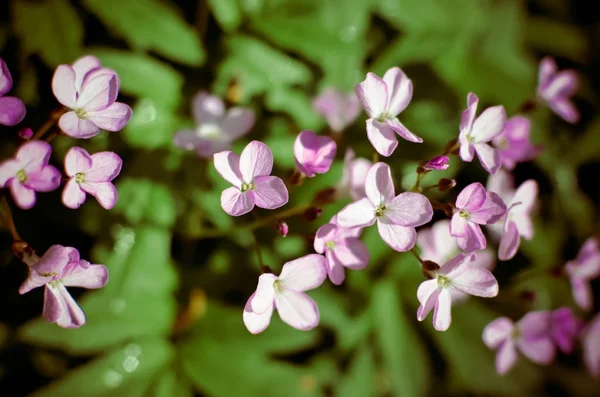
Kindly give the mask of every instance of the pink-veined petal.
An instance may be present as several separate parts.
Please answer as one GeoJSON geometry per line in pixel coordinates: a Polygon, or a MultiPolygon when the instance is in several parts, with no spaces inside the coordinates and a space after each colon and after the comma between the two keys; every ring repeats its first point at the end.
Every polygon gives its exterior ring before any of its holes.
{"type": "Polygon", "coordinates": [[[132,116],[132,111],[128,104],[118,102],[114,102],[109,106],[101,110],[95,111],[88,111],[86,116],[88,120],[94,123],[98,127],[104,130],[114,132],[119,131],[124,128],[131,118],[132,116]]]}
{"type": "Polygon", "coordinates": [[[120,173],[122,165],[122,159],[114,152],[105,151],[93,154],[91,157],[92,161],[92,165],[85,173],[85,182],[110,182],[120,173]]]}
{"type": "Polygon", "coordinates": [[[559,116],[568,123],[575,124],[580,120],[580,114],[576,106],[570,101],[566,99],[562,98],[558,98],[549,102],[550,108],[559,116]]]}
{"type": "Polygon", "coordinates": [[[0,164],[0,187],[6,187],[8,181],[12,178],[16,178],[17,172],[21,170],[22,166],[21,162],[15,159],[8,159],[0,164]]]}
{"type": "Polygon", "coordinates": [[[498,258],[503,261],[511,260],[516,254],[518,250],[520,243],[520,239],[516,224],[508,219],[500,241],[498,254],[498,258]]]}
{"type": "Polygon", "coordinates": [[[244,308],[243,315],[243,321],[245,325],[249,332],[253,334],[257,334],[264,331],[270,323],[274,307],[273,304],[263,313],[259,314],[253,312],[251,306],[253,299],[255,295],[253,293],[248,300],[244,308]]]}
{"type": "Polygon", "coordinates": [[[345,279],[345,272],[344,267],[334,255],[332,251],[327,251],[326,253],[327,273],[331,282],[335,285],[341,285],[345,279]]]}
{"type": "Polygon", "coordinates": [[[19,289],[19,294],[24,294],[36,288],[43,286],[49,282],[53,280],[53,277],[49,277],[43,276],[38,273],[34,270],[30,269],[27,279],[23,283],[19,289]]]}
{"type": "Polygon", "coordinates": [[[423,139],[410,131],[400,122],[398,118],[387,119],[387,125],[402,138],[410,142],[418,143],[422,143],[423,139]]]}
{"type": "Polygon", "coordinates": [[[545,365],[549,364],[554,360],[555,354],[555,347],[550,337],[541,337],[543,338],[521,339],[516,342],[519,350],[528,358],[536,363],[545,365]]]}
{"type": "Polygon", "coordinates": [[[17,178],[11,178],[8,183],[12,196],[17,205],[22,209],[30,209],[35,205],[36,201],[36,194],[34,190],[20,183],[17,178]]]}
{"type": "Polygon", "coordinates": [[[318,136],[313,131],[307,130],[301,132],[297,137],[294,144],[294,156],[298,169],[308,177],[312,177],[316,174],[322,174],[327,172],[331,166],[335,155],[337,146],[334,140],[327,136],[318,136]]]}
{"type": "Polygon", "coordinates": [[[113,104],[116,99],[118,91],[118,81],[116,75],[108,74],[102,74],[89,79],[85,79],[82,86],[76,102],[75,107],[83,109],[89,112],[105,109],[112,104],[113,104]]]}
{"type": "Polygon", "coordinates": [[[314,244],[314,248],[317,253],[323,254],[325,251],[325,244],[329,241],[333,241],[336,235],[338,230],[338,226],[332,223],[328,223],[321,226],[317,231],[315,235],[314,244]]]}
{"type": "Polygon", "coordinates": [[[289,325],[300,330],[308,330],[317,326],[319,322],[319,311],[316,302],[303,292],[285,289],[280,293],[276,293],[275,305],[282,320],[289,325]]]}
{"type": "Polygon", "coordinates": [[[514,327],[514,323],[507,317],[500,317],[490,323],[484,328],[482,336],[483,341],[489,348],[494,349],[498,348],[502,343],[510,338],[514,327]]]}
{"type": "Polygon", "coordinates": [[[388,108],[388,89],[384,81],[373,73],[369,72],[364,81],[357,85],[355,92],[365,110],[370,117],[377,118],[386,112],[388,108]]]}
{"type": "Polygon", "coordinates": [[[467,269],[458,276],[451,280],[452,285],[457,289],[470,295],[489,298],[497,296],[499,287],[497,281],[490,271],[481,267],[469,265],[467,269]]]}
{"type": "Polygon", "coordinates": [[[51,155],[52,149],[51,145],[49,143],[42,141],[37,140],[33,141],[30,141],[19,147],[15,158],[20,162],[23,169],[28,172],[34,172],[38,171],[43,167],[48,164],[51,155]]]}
{"type": "Polygon", "coordinates": [[[474,211],[480,208],[484,203],[486,199],[486,191],[484,187],[480,183],[476,182],[470,184],[463,189],[458,196],[456,200],[456,208],[465,210],[468,212],[474,211]]]}
{"type": "Polygon", "coordinates": [[[258,280],[258,284],[251,303],[251,308],[254,313],[259,314],[263,313],[273,306],[274,301],[275,297],[275,291],[273,283],[277,280],[277,276],[271,273],[265,273],[260,276],[258,280]]]}
{"type": "Polygon", "coordinates": [[[214,159],[214,165],[218,173],[227,181],[237,188],[241,188],[242,184],[242,176],[240,172],[239,156],[231,151],[222,151],[224,152],[215,153],[213,157],[214,159]]]}
{"type": "Polygon", "coordinates": [[[367,197],[375,207],[381,204],[386,204],[390,202],[394,199],[395,193],[390,167],[384,163],[380,162],[373,165],[368,172],[365,181],[365,192],[367,197]]]}
{"type": "Polygon", "coordinates": [[[502,375],[506,373],[513,367],[517,360],[517,355],[515,343],[511,340],[507,340],[501,344],[498,350],[496,358],[496,369],[498,374],[502,375]]]}
{"type": "Polygon", "coordinates": [[[279,278],[282,283],[284,288],[299,291],[306,291],[316,288],[322,284],[327,277],[326,260],[322,255],[316,254],[309,254],[300,258],[288,262],[284,264],[281,272],[279,278]]]}
{"type": "Polygon", "coordinates": [[[76,83],[76,74],[74,69],[68,65],[59,65],[55,71],[52,80],[52,91],[59,103],[71,109],[75,107],[77,98],[76,83]]]}
{"type": "Polygon", "coordinates": [[[440,289],[435,279],[433,279],[422,282],[418,288],[417,293],[417,297],[420,303],[420,306],[417,311],[417,318],[419,321],[423,321],[435,306],[440,292],[440,289]]]}
{"type": "Polygon", "coordinates": [[[474,253],[468,253],[460,252],[444,263],[438,271],[438,274],[444,275],[448,278],[452,280],[459,277],[464,272],[469,270],[475,255],[474,253]]]}
{"type": "Polygon", "coordinates": [[[95,197],[99,204],[104,208],[108,210],[113,208],[115,206],[118,199],[118,192],[115,186],[110,182],[84,182],[80,184],[80,185],[83,190],[91,195],[95,197]]]}
{"type": "Polygon", "coordinates": [[[80,90],[84,79],[87,74],[92,71],[101,67],[101,63],[97,57],[91,55],[87,55],[82,57],[78,59],[72,64],[72,68],[75,73],[75,86],[78,91],[80,90]]]}
{"type": "Polygon", "coordinates": [[[385,220],[379,219],[377,222],[378,230],[381,237],[391,248],[399,252],[404,252],[413,248],[416,241],[416,232],[414,227],[407,227],[394,224],[384,223],[385,220]]]}
{"type": "Polygon", "coordinates": [[[69,272],[62,277],[62,284],[67,287],[71,286],[89,289],[96,289],[104,287],[107,283],[109,279],[109,274],[107,266],[96,264],[91,264],[84,260],[82,260],[71,268],[69,272]]]}
{"type": "Polygon", "coordinates": [[[287,189],[282,179],[275,176],[260,176],[255,178],[253,183],[254,187],[254,197],[255,203],[258,207],[266,209],[275,209],[287,204],[289,198],[287,189]]]}
{"type": "Polygon", "coordinates": [[[77,328],[86,323],[85,313],[83,311],[71,296],[63,285],[58,283],[56,287],[49,284],[47,284],[45,290],[43,315],[50,323],[57,323],[60,327],[67,328],[77,328]]]}
{"type": "Polygon", "coordinates": [[[466,134],[470,133],[474,123],[479,99],[475,94],[470,92],[467,96],[467,108],[462,112],[461,117],[460,128],[462,134],[463,130],[466,134]]]}
{"type": "Polygon", "coordinates": [[[571,70],[562,70],[551,77],[547,85],[543,89],[541,93],[544,98],[548,101],[558,98],[567,98],[574,95],[578,88],[578,77],[575,71],[571,70]]]}
{"type": "Polygon", "coordinates": [[[240,156],[239,165],[240,172],[242,176],[243,181],[247,183],[251,183],[255,177],[262,176],[269,176],[271,173],[273,165],[273,156],[271,151],[267,145],[259,141],[252,141],[245,147],[240,156]]]}
{"type": "Polygon", "coordinates": [[[42,167],[39,171],[27,173],[27,179],[24,183],[24,185],[37,191],[44,192],[48,192],[57,189],[60,185],[62,175],[59,170],[55,166],[47,165],[42,167]]]}
{"type": "Polygon", "coordinates": [[[486,248],[487,242],[485,236],[482,231],[480,226],[478,224],[471,222],[467,222],[467,232],[466,236],[457,237],[457,241],[461,249],[468,252],[480,251],[486,248]]]}
{"type": "Polygon", "coordinates": [[[449,232],[451,236],[456,237],[467,237],[469,232],[468,227],[469,227],[468,222],[464,217],[460,216],[459,212],[453,213],[449,227],[449,232]]]}
{"type": "Polygon", "coordinates": [[[479,208],[469,212],[469,221],[481,224],[492,224],[497,222],[506,214],[507,206],[499,195],[493,192],[487,192],[485,201],[479,208]]]}
{"type": "Polygon", "coordinates": [[[358,158],[352,161],[350,175],[350,195],[353,200],[358,200],[366,196],[365,189],[365,184],[366,176],[368,172],[372,165],[371,161],[367,160],[363,158],[358,158]]]}
{"type": "Polygon", "coordinates": [[[192,114],[196,124],[202,124],[219,123],[223,118],[225,114],[225,106],[221,98],[210,94],[205,91],[199,91],[194,97],[192,101],[192,114]]]}
{"type": "Polygon", "coordinates": [[[446,331],[449,327],[451,323],[451,306],[452,300],[450,290],[446,288],[442,288],[437,299],[437,303],[434,308],[433,323],[434,328],[438,331],[446,331]]]}
{"type": "Polygon", "coordinates": [[[491,141],[496,136],[502,133],[506,120],[506,112],[503,106],[496,106],[485,109],[475,121],[470,135],[473,137],[476,143],[483,143],[491,141]]]}
{"type": "Polygon", "coordinates": [[[365,244],[357,238],[349,238],[344,240],[343,244],[336,245],[335,249],[331,251],[336,260],[345,267],[355,270],[359,270],[364,268],[368,265],[369,257],[369,252],[365,244]]]}
{"type": "Polygon", "coordinates": [[[73,247],[67,247],[60,245],[52,245],[37,262],[30,266],[31,268],[41,274],[53,273],[59,277],[62,277],[64,270],[69,263],[78,263],[80,260],[79,252],[73,247]]]}
{"type": "Polygon", "coordinates": [[[548,310],[544,310],[542,311],[535,311],[529,312],[519,321],[517,325],[523,337],[527,339],[533,339],[543,337],[549,335],[552,325],[552,312],[548,310]]]}
{"type": "Polygon", "coordinates": [[[491,146],[486,143],[475,143],[474,146],[475,152],[476,152],[481,164],[486,171],[492,175],[496,173],[500,168],[502,164],[502,158],[500,152],[495,148],[491,146]]]}
{"type": "Polygon", "coordinates": [[[428,199],[422,194],[410,192],[404,192],[397,196],[390,202],[386,205],[385,217],[391,220],[392,223],[404,226],[410,226],[414,227],[423,225],[431,221],[433,214],[433,209],[428,199]]]}
{"type": "Polygon", "coordinates": [[[242,192],[236,187],[231,187],[224,190],[221,195],[221,205],[224,211],[230,215],[235,216],[240,216],[249,213],[254,208],[255,204],[254,194],[252,191],[242,192]]]}
{"type": "Polygon", "coordinates": [[[18,98],[9,96],[5,96],[0,98],[0,124],[7,126],[13,126],[21,122],[24,118],[26,114],[26,108],[23,102],[18,98]]]}
{"type": "Polygon", "coordinates": [[[86,193],[81,188],[79,184],[75,180],[75,178],[71,178],[67,183],[62,193],[62,201],[65,206],[72,209],[76,209],[80,207],[84,203],[86,199],[86,193]]]}
{"type": "Polygon", "coordinates": [[[377,152],[382,156],[389,157],[394,151],[399,144],[394,131],[386,122],[381,122],[373,118],[368,118],[366,122],[367,137],[377,152]]]}
{"type": "Polygon", "coordinates": [[[70,111],[61,116],[58,124],[60,128],[65,134],[74,138],[83,139],[87,139],[97,135],[100,131],[99,127],[92,121],[87,119],[81,119],[72,111],[70,111]]]}
{"type": "Polygon", "coordinates": [[[11,90],[13,83],[12,77],[5,61],[0,58],[0,96],[3,96],[11,90]]]}
{"type": "Polygon", "coordinates": [[[383,80],[386,85],[388,97],[387,112],[390,115],[396,116],[406,108],[412,99],[413,91],[413,86],[412,82],[399,67],[392,67],[386,71],[383,77],[383,80]]]}
{"type": "Polygon", "coordinates": [[[375,211],[375,207],[368,198],[364,198],[349,204],[340,211],[337,215],[338,226],[347,228],[362,227],[370,226],[374,224],[376,219],[374,211],[375,211]]]}
{"type": "Polygon", "coordinates": [[[473,143],[469,141],[465,135],[461,133],[459,136],[459,140],[460,144],[459,153],[461,159],[466,162],[470,162],[473,160],[475,152],[475,148],[473,143]]]}
{"type": "Polygon", "coordinates": [[[229,109],[225,117],[220,124],[224,135],[229,140],[234,140],[247,134],[253,126],[255,122],[255,113],[250,109],[238,107],[229,109]]]}
{"type": "Polygon", "coordinates": [[[70,177],[74,177],[78,173],[84,173],[88,171],[92,166],[92,158],[87,151],[79,147],[72,147],[66,155],[64,160],[65,166],[65,173],[70,177]]]}

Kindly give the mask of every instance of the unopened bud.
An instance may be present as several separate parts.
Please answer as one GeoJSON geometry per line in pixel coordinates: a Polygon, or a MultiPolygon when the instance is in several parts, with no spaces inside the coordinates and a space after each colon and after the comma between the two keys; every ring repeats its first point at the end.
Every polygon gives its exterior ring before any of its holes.
{"type": "Polygon", "coordinates": [[[276,226],[278,232],[282,237],[286,237],[289,231],[289,228],[287,223],[283,221],[277,221],[276,226]]]}
{"type": "Polygon", "coordinates": [[[452,179],[443,178],[439,180],[438,185],[438,190],[441,191],[447,191],[455,187],[456,185],[456,180],[452,179]]]}
{"type": "Polygon", "coordinates": [[[336,189],[331,187],[322,190],[316,193],[314,199],[315,203],[319,205],[324,205],[330,203],[334,201],[336,197],[336,189]]]}
{"type": "Polygon", "coordinates": [[[322,211],[322,209],[317,207],[311,207],[305,211],[303,215],[304,219],[308,222],[312,222],[313,221],[321,215],[322,211]]]}
{"type": "Polygon", "coordinates": [[[460,145],[457,139],[456,138],[451,140],[446,144],[443,155],[453,154],[457,154],[459,153],[460,145]]]}
{"type": "Polygon", "coordinates": [[[449,158],[446,156],[436,156],[431,159],[421,162],[420,166],[417,171],[418,173],[420,168],[422,173],[427,171],[442,170],[446,170],[449,166],[449,158]]]}
{"type": "Polygon", "coordinates": [[[304,174],[299,171],[295,169],[288,177],[288,183],[293,186],[297,186],[302,185],[304,178],[304,174]]]}
{"type": "Polygon", "coordinates": [[[440,266],[436,263],[432,261],[427,260],[422,262],[422,270],[423,274],[426,278],[431,279],[434,277],[434,273],[439,270],[440,266]]]}
{"type": "Polygon", "coordinates": [[[34,133],[33,132],[31,128],[26,127],[21,129],[18,132],[18,137],[23,140],[28,140],[32,138],[34,133]]]}

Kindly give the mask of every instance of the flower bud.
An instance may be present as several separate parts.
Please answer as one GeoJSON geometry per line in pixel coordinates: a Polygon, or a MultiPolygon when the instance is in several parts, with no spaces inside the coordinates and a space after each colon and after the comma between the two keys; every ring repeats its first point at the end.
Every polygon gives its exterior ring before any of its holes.
{"type": "Polygon", "coordinates": [[[289,229],[288,224],[284,221],[277,221],[276,224],[276,228],[278,232],[282,237],[286,237],[289,231],[289,229]]]}
{"type": "Polygon", "coordinates": [[[296,169],[288,176],[288,183],[293,186],[298,186],[302,185],[305,176],[301,172],[296,169]]]}
{"type": "Polygon", "coordinates": [[[33,136],[33,131],[30,129],[32,128],[24,127],[18,131],[18,137],[21,139],[26,141],[27,140],[31,139],[33,136]]]}
{"type": "Polygon", "coordinates": [[[437,271],[441,267],[436,263],[432,261],[426,260],[422,262],[422,270],[423,274],[426,278],[431,279],[433,278],[433,273],[437,271]]]}
{"type": "Polygon", "coordinates": [[[417,173],[421,168],[423,171],[444,170],[449,167],[449,158],[446,156],[436,156],[431,159],[423,162],[419,168],[418,167],[417,173]]]}
{"type": "Polygon", "coordinates": [[[439,180],[438,185],[438,190],[441,191],[447,191],[451,189],[456,186],[456,180],[452,179],[443,178],[439,180]]]}
{"type": "Polygon", "coordinates": [[[311,207],[304,212],[303,216],[305,221],[310,222],[314,221],[315,219],[321,215],[322,211],[322,209],[317,207],[311,207]]]}
{"type": "Polygon", "coordinates": [[[315,194],[314,200],[316,204],[320,205],[324,205],[330,203],[334,201],[336,197],[336,189],[332,187],[331,187],[321,190],[315,194]]]}

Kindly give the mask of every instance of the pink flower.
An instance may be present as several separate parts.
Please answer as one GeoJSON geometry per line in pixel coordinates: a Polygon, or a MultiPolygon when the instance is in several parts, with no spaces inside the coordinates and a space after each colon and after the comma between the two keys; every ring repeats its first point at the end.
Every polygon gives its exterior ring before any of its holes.
{"type": "Polygon", "coordinates": [[[591,375],[595,377],[600,377],[600,314],[597,314],[592,321],[588,324],[583,332],[583,350],[584,360],[591,375]]]}
{"type": "Polygon", "coordinates": [[[61,130],[70,137],[86,139],[97,135],[101,129],[109,131],[119,131],[125,126],[132,116],[132,109],[127,105],[116,101],[119,88],[119,80],[117,75],[114,71],[102,67],[98,59],[92,56],[86,56],[79,59],[72,65],[58,65],[52,80],[52,90],[58,102],[72,110],[61,116],[58,124],[61,130]]]}
{"type": "Polygon", "coordinates": [[[65,172],[70,178],[66,185],[62,195],[62,200],[66,207],[75,209],[82,205],[86,199],[86,192],[95,197],[100,205],[106,209],[112,209],[116,203],[118,195],[117,190],[111,182],[120,172],[122,164],[121,158],[116,154],[112,152],[100,152],[90,156],[88,152],[81,148],[77,147],[73,147],[67,154],[65,158],[65,172]]]}
{"type": "MultiPolygon", "coordinates": [[[[450,225],[450,221],[446,219],[433,223],[433,226],[421,229],[418,234],[417,239],[417,244],[421,251],[420,255],[423,260],[432,261],[438,264],[444,263],[457,255],[461,252],[456,239],[450,235],[449,229],[450,225]]],[[[495,261],[494,254],[488,249],[477,252],[477,255],[473,257],[470,264],[473,266],[478,266],[488,270],[492,271],[495,265],[495,261]]],[[[469,295],[456,289],[451,289],[451,294],[452,302],[455,303],[466,300],[469,295]]]]}
{"type": "Polygon", "coordinates": [[[538,192],[538,186],[536,180],[528,180],[522,183],[515,191],[513,186],[513,178],[511,173],[500,169],[499,172],[489,177],[487,189],[496,193],[508,204],[508,209],[504,218],[503,226],[500,230],[496,229],[496,225],[490,225],[493,231],[501,235],[498,256],[500,260],[505,261],[513,258],[517,253],[520,243],[520,236],[530,241],[534,233],[532,220],[530,215],[534,207],[538,192]]]}
{"type": "Polygon", "coordinates": [[[446,156],[435,156],[435,157],[429,160],[424,164],[421,166],[424,170],[428,171],[439,170],[444,170],[448,168],[449,166],[449,158],[446,156]]]}
{"type": "Polygon", "coordinates": [[[372,164],[369,160],[362,158],[355,158],[355,153],[351,148],[347,148],[344,160],[344,165],[342,177],[336,188],[336,191],[341,198],[345,198],[349,195],[353,200],[357,200],[366,197],[365,190],[365,181],[368,170],[371,168],[372,164]]]}
{"type": "Polygon", "coordinates": [[[335,157],[337,146],[333,139],[327,136],[318,136],[312,131],[307,130],[301,132],[297,137],[294,144],[294,153],[296,165],[299,171],[303,173],[306,177],[313,177],[317,174],[323,174],[328,171],[335,157]]]}
{"type": "Polygon", "coordinates": [[[289,232],[289,228],[288,224],[284,221],[278,221],[276,225],[277,232],[283,237],[285,237],[287,236],[289,232]]]}
{"type": "Polygon", "coordinates": [[[486,247],[486,239],[481,229],[480,225],[494,223],[501,219],[506,213],[506,206],[500,197],[495,192],[487,192],[483,186],[479,183],[475,182],[464,188],[458,196],[456,202],[456,210],[451,220],[450,227],[450,234],[457,238],[459,246],[464,250],[469,252],[481,250],[486,247]]]}
{"type": "Polygon", "coordinates": [[[360,113],[360,107],[359,100],[353,92],[346,94],[331,88],[326,88],[313,102],[313,107],[315,111],[325,117],[331,129],[335,132],[339,133],[354,122],[360,113]]]}
{"type": "Polygon", "coordinates": [[[201,90],[195,96],[192,102],[192,114],[197,127],[193,129],[187,129],[179,131],[175,134],[173,142],[175,146],[188,150],[195,150],[200,157],[209,158],[220,151],[229,150],[233,141],[247,134],[255,123],[255,115],[251,109],[240,107],[234,107],[226,111],[223,101],[218,97],[201,90]]]}
{"type": "Polygon", "coordinates": [[[516,325],[508,317],[500,317],[486,326],[483,332],[483,341],[490,349],[497,349],[496,364],[496,369],[499,374],[504,374],[510,370],[516,362],[517,356],[517,349],[528,358],[536,363],[546,365],[551,363],[555,356],[555,349],[551,335],[552,316],[550,311],[528,312],[516,325]]]}
{"type": "Polygon", "coordinates": [[[0,165],[0,186],[10,188],[13,197],[18,206],[24,209],[30,209],[36,204],[36,191],[43,192],[48,192],[56,189],[60,186],[61,178],[60,172],[53,166],[48,164],[52,149],[49,143],[35,140],[24,143],[18,150],[15,158],[6,160],[0,165]]]}
{"type": "Polygon", "coordinates": [[[24,118],[26,114],[26,109],[24,103],[18,98],[4,95],[12,89],[13,82],[11,74],[4,60],[0,57],[0,125],[13,126],[21,122],[24,118]]]}
{"type": "Polygon", "coordinates": [[[572,124],[577,123],[580,118],[579,112],[570,99],[576,92],[578,88],[578,81],[576,73],[572,70],[564,70],[559,72],[555,61],[550,57],[545,57],[540,61],[539,78],[537,90],[538,97],[546,103],[558,115],[566,121],[572,124]]]}
{"type": "Polygon", "coordinates": [[[345,228],[364,227],[377,223],[378,230],[381,237],[390,247],[399,252],[408,251],[414,246],[416,239],[415,227],[425,224],[432,219],[433,213],[431,205],[426,197],[417,193],[405,192],[396,196],[389,166],[381,162],[372,166],[368,172],[365,183],[366,198],[361,199],[348,205],[338,213],[337,218],[338,225],[345,228]]]}
{"type": "Polygon", "coordinates": [[[593,301],[593,297],[590,284],[590,281],[600,276],[600,251],[598,245],[598,240],[594,237],[590,237],[585,242],[579,252],[575,260],[567,262],[566,267],[566,271],[570,278],[574,299],[578,306],[584,310],[589,311],[592,309],[593,301]]]}
{"type": "Polygon", "coordinates": [[[552,323],[551,334],[554,341],[561,351],[566,354],[571,354],[574,349],[574,344],[582,328],[582,321],[575,317],[571,309],[567,307],[563,307],[552,312],[552,323]]]}
{"type": "Polygon", "coordinates": [[[422,282],[418,288],[417,295],[420,305],[417,314],[417,320],[422,321],[434,309],[433,322],[434,328],[439,331],[445,331],[449,328],[451,321],[451,306],[452,302],[451,291],[455,289],[466,294],[483,297],[495,297],[498,293],[498,284],[492,273],[480,266],[473,265],[475,254],[461,253],[447,262],[434,274],[433,279],[422,282]]]}
{"type": "Polygon", "coordinates": [[[299,330],[309,330],[317,326],[319,322],[319,312],[317,304],[304,292],[319,287],[327,277],[325,259],[322,255],[310,254],[284,264],[279,277],[271,273],[262,274],[259,278],[257,289],[250,297],[245,306],[243,314],[243,321],[249,331],[254,334],[264,331],[269,326],[274,307],[278,311],[281,318],[284,322],[299,330]]]}
{"type": "Polygon", "coordinates": [[[23,140],[25,141],[30,140],[33,136],[34,134],[31,128],[26,127],[21,129],[18,132],[18,137],[23,140]]]}
{"type": "Polygon", "coordinates": [[[367,266],[369,259],[369,253],[365,244],[356,237],[357,230],[342,228],[333,223],[329,223],[320,227],[317,231],[314,242],[314,247],[315,251],[321,254],[325,254],[327,261],[327,271],[329,278],[334,285],[341,285],[345,278],[344,267],[355,270],[360,270],[367,266]]]}
{"type": "Polygon", "coordinates": [[[214,165],[221,176],[234,186],[223,191],[221,197],[221,204],[224,211],[233,216],[241,216],[251,211],[256,206],[266,209],[276,209],[288,203],[288,192],[284,183],[280,178],[270,175],[273,165],[273,155],[268,146],[258,141],[252,141],[245,147],[240,156],[230,151],[223,151],[214,155],[214,165]]]}
{"type": "Polygon", "coordinates": [[[71,286],[92,289],[102,288],[108,281],[108,269],[103,265],[95,265],[80,259],[79,253],[75,248],[58,245],[52,245],[41,258],[31,258],[29,265],[29,276],[21,286],[19,290],[19,294],[24,294],[37,287],[45,286],[43,315],[49,322],[56,323],[63,328],[78,328],[86,322],[85,314],[68,292],[66,288],[71,286]]]}
{"type": "Polygon", "coordinates": [[[413,89],[412,82],[399,67],[393,67],[386,72],[383,79],[369,72],[365,80],[356,87],[356,94],[370,118],[366,122],[368,139],[379,154],[388,157],[393,153],[398,144],[396,133],[402,138],[411,142],[421,143],[422,139],[411,132],[401,123],[397,117],[408,105],[412,98],[413,89]]]}
{"type": "Polygon", "coordinates": [[[502,164],[500,153],[494,148],[488,144],[492,139],[502,133],[506,120],[506,114],[503,106],[496,106],[488,108],[482,112],[480,116],[476,118],[476,113],[479,100],[475,94],[469,93],[467,99],[467,109],[463,111],[460,124],[460,132],[459,136],[460,148],[460,156],[463,161],[468,162],[472,162],[475,152],[486,172],[493,174],[499,169],[502,164]]]}
{"type": "Polygon", "coordinates": [[[502,165],[505,169],[510,171],[514,169],[517,163],[531,161],[541,152],[541,147],[531,144],[529,139],[531,123],[526,117],[520,116],[516,116],[508,119],[501,134],[493,138],[493,142],[502,160],[502,165]]]}

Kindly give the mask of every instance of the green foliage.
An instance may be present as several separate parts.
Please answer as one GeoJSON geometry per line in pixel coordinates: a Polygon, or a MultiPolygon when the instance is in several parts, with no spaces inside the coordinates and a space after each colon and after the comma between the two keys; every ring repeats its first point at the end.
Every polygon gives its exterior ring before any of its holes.
{"type": "Polygon", "coordinates": [[[176,218],[175,205],[171,191],[164,185],[151,181],[142,179],[125,178],[127,179],[121,179],[117,185],[120,195],[115,211],[124,215],[128,222],[132,224],[140,224],[146,222],[160,226],[167,227],[171,227],[174,223],[176,218]]]}

